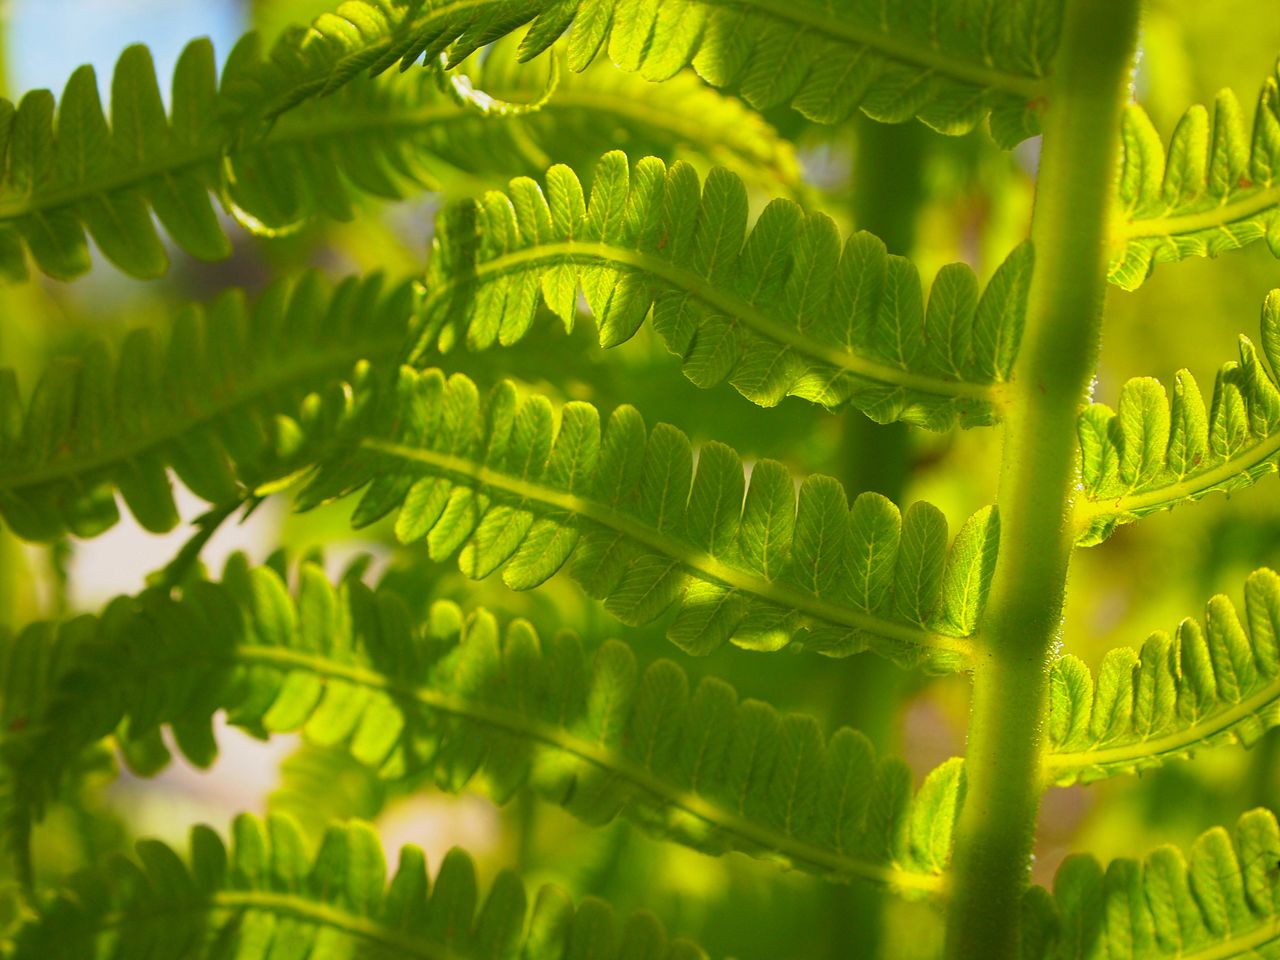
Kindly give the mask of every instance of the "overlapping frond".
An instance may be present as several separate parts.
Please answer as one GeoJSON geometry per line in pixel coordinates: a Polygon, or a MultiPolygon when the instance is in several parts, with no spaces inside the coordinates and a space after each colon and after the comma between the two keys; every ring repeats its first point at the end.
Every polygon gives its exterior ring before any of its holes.
{"type": "Polygon", "coordinates": [[[542,52],[573,24],[568,43],[569,65],[578,71],[606,53],[619,67],[662,81],[690,64],[714,86],[732,88],[758,109],[787,103],[809,118],[826,124],[844,120],[857,108],[878,119],[896,123],[915,117],[945,133],[965,133],[988,116],[996,142],[1009,146],[1038,131],[1037,117],[1060,30],[1062,0],[959,0],[942,5],[926,0],[885,3],[753,0],[673,0],[659,5],[613,0],[355,0],[316,20],[310,29],[285,36],[272,53],[272,85],[280,90],[268,111],[286,110],[299,100],[333,90],[363,70],[375,74],[399,62],[402,70],[421,58],[431,64],[443,53],[456,65],[480,47],[529,23],[521,48],[526,57],[542,52]]]}
{"type": "Polygon", "coordinates": [[[846,728],[825,739],[814,720],[739,699],[730,686],[709,678],[693,689],[677,665],[660,660],[641,672],[629,647],[611,640],[589,654],[571,633],[539,638],[527,621],[515,621],[504,630],[483,610],[466,617],[453,603],[434,603],[420,626],[394,591],[372,591],[351,577],[335,589],[316,565],[302,566],[295,600],[277,572],[234,558],[220,583],[196,582],[177,599],[158,591],[116,602],[100,619],[80,618],[61,627],[35,626],[9,642],[4,661],[20,702],[3,710],[24,722],[9,752],[24,806],[37,812],[66,762],[94,740],[118,730],[126,756],[143,773],[159,769],[168,758],[159,727],[170,724],[178,747],[199,766],[211,762],[218,749],[210,728],[215,711],[256,734],[302,731],[310,744],[345,746],[357,760],[393,778],[430,773],[442,787],[455,791],[480,778],[500,803],[525,784],[590,823],[605,823],[623,812],[655,833],[715,854],[737,849],[840,880],[868,877],[914,893],[935,891],[949,859],[951,830],[963,788],[959,760],[938,767],[913,799],[911,771],[899,760],[879,759],[867,738],[846,728]]]}
{"type": "MultiPolygon", "coordinates": [[[[522,170],[539,173],[552,161],[584,164],[618,141],[667,157],[691,150],[794,189],[800,177],[792,149],[767,124],[736,102],[681,74],[665,85],[649,84],[604,62],[561,80],[543,112],[522,115],[486,114],[445,91],[434,73],[356,80],[331,97],[303,103],[260,133],[236,114],[236,105],[262,68],[251,42],[241,45],[217,79],[211,44],[199,39],[188,46],[176,64],[169,114],[165,114],[149,52],[139,45],[126,50],[117,64],[111,90],[111,125],[106,121],[91,66],[74,73],[58,105],[45,90],[27,95],[16,108],[0,100],[0,275],[15,279],[25,276],[27,248],[45,273],[66,279],[89,269],[86,229],[109,259],[127,273],[146,278],[165,272],[168,260],[150,212],[180,247],[203,259],[218,259],[231,251],[210,196],[252,229],[288,229],[317,212],[349,220],[354,199],[362,193],[395,200],[434,183],[442,163],[458,164],[470,174],[504,178],[522,170]]],[[[547,84],[546,64],[517,66],[512,48],[505,45],[471,73],[476,84],[496,83],[512,98],[536,99],[538,86],[547,84]]]]}
{"type": "Polygon", "coordinates": [[[268,812],[284,814],[294,819],[308,837],[319,837],[330,822],[355,818],[372,821],[377,819],[393,801],[412,794],[416,788],[430,785],[430,770],[425,771],[422,777],[388,778],[380,776],[378,771],[357,761],[342,745],[322,746],[304,740],[279,765],[276,785],[266,800],[268,812]]]}
{"type": "MultiPolygon", "coordinates": [[[[518,173],[540,177],[554,162],[585,170],[611,148],[621,149],[635,156],[702,159],[734,171],[750,185],[769,193],[803,194],[801,169],[793,145],[740,101],[704,85],[692,71],[681,71],[662,83],[651,83],[600,58],[583,72],[557,71],[553,90],[547,95],[550,56],[562,59],[559,46],[531,62],[519,62],[514,42],[504,41],[492,47],[480,65],[467,64],[464,71],[469,84],[484,95],[477,99],[482,110],[490,97],[505,105],[521,105],[544,98],[536,110],[513,115],[458,108],[448,124],[422,127],[422,137],[432,137],[428,149],[467,174],[484,173],[505,182],[518,173]]],[[[353,84],[351,90],[368,88],[371,84],[353,84]]],[[[437,87],[431,77],[420,82],[437,87]]]]}
{"type": "Polygon", "coordinates": [[[1274,956],[1280,939],[1280,837],[1274,814],[1261,808],[1245,813],[1235,825],[1234,836],[1221,826],[1201,834],[1186,857],[1176,846],[1160,846],[1141,862],[1131,859],[1115,859],[1105,869],[1090,855],[1072,855],[1057,870],[1052,899],[1039,887],[1028,892],[1023,919],[1022,957],[1026,960],[1082,960],[1105,957],[1109,960],[1155,960],[1166,957],[1181,960],[1218,960],[1274,956]]]}
{"type": "Polygon", "coordinates": [[[476,870],[470,857],[456,847],[445,856],[433,881],[429,880],[425,856],[417,847],[404,846],[390,882],[377,831],[360,820],[330,827],[314,857],[294,822],[276,815],[265,821],[244,814],[233,821],[230,847],[209,827],[194,828],[187,862],[160,840],[140,841],[135,859],[122,858],[83,873],[17,932],[12,960],[172,960],[254,960],[268,956],[360,957],[364,960],[436,960],[440,958],[559,957],[605,960],[635,957],[656,960],[697,960],[707,955],[689,941],[670,940],[658,920],[642,912],[621,922],[605,902],[590,897],[575,906],[567,894],[550,884],[539,891],[530,911],[524,884],[511,870],[498,874],[481,905],[476,870]]]}
{"type": "Polygon", "coordinates": [[[673,353],[683,357],[685,374],[702,387],[728,380],[744,397],[771,406],[790,393],[832,407],[850,403],[877,421],[903,420],[934,429],[991,423],[998,417],[1002,385],[1009,377],[1020,339],[1032,266],[1031,247],[1023,244],[1003,264],[981,296],[972,270],[957,263],[942,269],[926,306],[918,273],[908,260],[887,254],[883,243],[864,231],[841,243],[834,223],[821,213],[807,216],[789,199],[771,202],[748,233],[747,192],[738,176],[716,169],[702,185],[691,166],[647,158],[630,167],[624,154],[614,151],[597,164],[588,201],[574,172],[560,165],[548,171],[545,191],[526,177],[513,180],[507,194],[491,192],[482,201],[457,205],[441,219],[434,241],[419,349],[464,341],[471,349],[513,343],[527,334],[541,301],[571,326],[580,288],[596,320],[603,346],[628,341],[648,316],[673,353]]]}
{"type": "Polygon", "coordinates": [[[1069,655],[1054,664],[1051,676],[1049,750],[1044,760],[1047,777],[1058,785],[1141,771],[1208,746],[1230,741],[1250,745],[1280,721],[1280,576],[1268,569],[1259,569],[1246,580],[1244,624],[1229,599],[1219,594],[1208,602],[1204,624],[1188,617],[1172,636],[1158,631],[1146,640],[1140,652],[1126,647],[1110,651],[1102,662],[1096,682],[1085,664],[1069,655]]]}
{"type": "Polygon", "coordinates": [[[1181,119],[1166,150],[1145,111],[1131,104],[1123,118],[1124,155],[1120,184],[1120,207],[1113,225],[1110,280],[1129,291],[1140,286],[1157,263],[1177,261],[1191,256],[1214,256],[1264,238],[1275,255],[1280,257],[1280,69],[1265,84],[1258,102],[1251,136],[1244,127],[1239,102],[1230,90],[1223,90],[1216,99],[1212,120],[1203,105],[1192,106],[1181,119]]]}
{"type": "Polygon", "coordinates": [[[620,620],[637,626],[676,610],[666,634],[687,652],[704,655],[727,641],[754,649],[777,650],[801,633],[804,648],[839,657],[869,648],[901,662],[943,671],[962,667],[985,602],[998,544],[998,517],[992,507],[976,512],[962,527],[949,551],[946,519],[933,505],[916,502],[903,514],[884,497],[866,492],[848,504],[843,487],[831,477],[813,476],[799,484],[780,463],[764,460],[751,465],[749,486],[739,454],[716,442],[694,451],[686,435],[664,423],[649,431],[635,408],[619,407],[604,425],[595,406],[573,401],[558,411],[541,395],[520,399],[509,381],[497,385],[483,404],[474,384],[464,376],[403,369],[394,393],[364,407],[346,449],[327,458],[297,500],[301,508],[366,487],[352,519],[362,525],[396,511],[396,534],[406,544],[424,540],[434,560],[458,554],[461,571],[477,580],[502,569],[504,582],[514,590],[538,586],[572,559],[572,576],[620,620]]]}
{"type": "Polygon", "coordinates": [[[1214,492],[1227,492],[1247,486],[1276,471],[1280,448],[1280,393],[1275,382],[1280,365],[1280,289],[1269,293],[1262,310],[1262,358],[1248,338],[1240,337],[1240,362],[1227,362],[1219,371],[1207,413],[1200,389],[1188,370],[1178,372],[1171,403],[1159,380],[1138,377],[1123,385],[1117,412],[1101,404],[1091,404],[1080,414],[1079,431],[1082,459],[1081,491],[1074,506],[1079,545],[1092,545],[1104,540],[1120,525],[1214,492]]]}
{"type": "Polygon", "coordinates": [[[379,277],[345,281],[330,291],[315,274],[295,284],[277,283],[249,310],[238,294],[225,295],[205,309],[189,309],[176,317],[164,346],[145,328],[129,334],[115,359],[104,344],[95,345],[79,357],[54,361],[43,374],[27,404],[22,402],[12,370],[0,370],[0,515],[15,533],[27,539],[50,539],[68,531],[85,538],[101,532],[117,521],[116,490],[145,529],[164,532],[179,522],[170,487],[169,469],[197,495],[215,504],[231,501],[290,467],[304,434],[318,434],[301,402],[308,394],[349,377],[359,360],[394,360],[404,347],[416,295],[411,284],[386,291],[379,277]]]}

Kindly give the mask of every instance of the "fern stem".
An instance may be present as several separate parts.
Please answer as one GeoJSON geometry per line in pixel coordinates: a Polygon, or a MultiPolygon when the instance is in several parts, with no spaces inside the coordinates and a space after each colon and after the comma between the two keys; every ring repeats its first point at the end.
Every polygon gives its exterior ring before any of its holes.
{"type": "Polygon", "coordinates": [[[998,498],[1002,529],[999,565],[975,657],[972,714],[966,766],[967,798],[958,824],[948,928],[949,956],[993,960],[1018,956],[1020,900],[1026,883],[1040,793],[1040,769],[1047,704],[1048,667],[1058,635],[1073,532],[1070,511],[1077,466],[1075,417],[1096,363],[1106,276],[1107,233],[1118,160],[1120,120],[1136,38],[1139,0],[1074,0],[1066,5],[1062,42],[1054,65],[1032,227],[1037,259],[1023,344],[1011,387],[998,498]]]}
{"type": "Polygon", "coordinates": [[[238,498],[217,506],[193,520],[197,530],[184,544],[178,553],[158,574],[155,581],[157,587],[164,590],[170,590],[182,584],[198,561],[201,553],[208,542],[217,532],[236,509],[245,504],[247,498],[238,498]]]}

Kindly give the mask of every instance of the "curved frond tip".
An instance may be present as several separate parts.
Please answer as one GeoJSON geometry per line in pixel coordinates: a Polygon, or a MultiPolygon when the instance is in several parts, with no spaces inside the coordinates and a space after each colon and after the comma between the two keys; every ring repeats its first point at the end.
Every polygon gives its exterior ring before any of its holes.
{"type": "Polygon", "coordinates": [[[1274,956],[1280,939],[1280,829],[1272,812],[1257,808],[1240,817],[1233,833],[1219,826],[1200,835],[1187,855],[1171,845],[1158,848],[1141,861],[1126,858],[1114,860],[1104,869],[1091,855],[1068,856],[1056,873],[1052,898],[1043,888],[1031,887],[1024,901],[1021,956],[1027,960],[1076,960],[1102,956],[1112,960],[1215,960],[1274,956]]]}
{"type": "Polygon", "coordinates": [[[440,219],[433,245],[418,353],[463,342],[473,350],[526,337],[541,302],[571,326],[581,290],[596,320],[602,345],[612,346],[630,339],[648,316],[673,353],[683,358],[685,374],[702,387],[728,380],[744,397],[771,406],[790,393],[830,407],[851,404],[879,422],[903,420],[933,429],[991,423],[998,418],[1023,329],[1033,258],[1029,243],[1014,249],[981,294],[972,270],[958,263],[942,268],[926,306],[917,270],[904,258],[888,255],[882,242],[864,231],[841,243],[835,224],[823,214],[807,215],[790,200],[774,200],[748,232],[748,199],[742,180],[725,170],[713,170],[703,185],[691,166],[646,158],[631,167],[623,154],[614,151],[596,165],[589,199],[568,167],[551,167],[544,189],[526,177],[513,180],[506,194],[491,192],[482,201],[455,206],[440,219]]]}
{"type": "Polygon", "coordinates": [[[0,515],[16,534],[30,540],[50,540],[68,531],[83,538],[97,535],[117,522],[116,491],[144,528],[160,533],[179,523],[168,470],[198,496],[218,505],[241,499],[254,487],[289,472],[302,457],[301,442],[322,434],[319,408],[303,403],[306,396],[363,374],[356,368],[362,360],[393,361],[404,348],[416,295],[412,283],[387,291],[380,277],[346,280],[330,291],[315,273],[296,283],[276,283],[250,310],[238,292],[225,295],[204,309],[190,309],[176,316],[163,346],[146,328],[129,334],[115,359],[103,343],[96,344],[79,357],[53,360],[24,405],[12,370],[0,370],[0,515]]]}
{"type": "Polygon", "coordinates": [[[739,699],[731,686],[708,678],[692,689],[684,672],[668,660],[640,669],[629,647],[612,640],[587,651],[573,634],[540,636],[523,620],[504,629],[484,610],[467,615],[450,602],[424,603],[416,581],[411,596],[393,583],[372,591],[350,575],[335,589],[316,565],[303,564],[294,597],[276,570],[248,567],[240,556],[230,561],[221,583],[193,583],[175,598],[159,590],[113,604],[101,618],[32,626],[0,647],[12,691],[0,705],[0,720],[23,731],[9,743],[7,760],[18,777],[20,810],[37,816],[74,759],[90,744],[113,731],[135,770],[153,774],[168,762],[161,724],[192,763],[209,765],[218,752],[211,725],[216,712],[257,735],[301,732],[311,745],[340,746],[385,778],[429,776],[451,792],[478,780],[503,804],[525,785],[594,826],[624,814],[653,833],[714,855],[738,850],[840,881],[869,878],[912,896],[940,892],[964,778],[958,759],[937,768],[913,797],[911,771],[899,760],[878,757],[867,738],[847,728],[825,738],[815,720],[739,699]]]}
{"type": "Polygon", "coordinates": [[[1276,387],[1280,360],[1280,289],[1270,292],[1262,308],[1261,356],[1249,338],[1240,338],[1240,361],[1225,363],[1217,375],[1209,409],[1192,374],[1185,370],[1178,372],[1171,402],[1162,383],[1152,378],[1133,378],[1123,386],[1117,412],[1102,404],[1092,404],[1079,415],[1078,428],[1081,451],[1080,493],[1073,506],[1078,544],[1086,546],[1102,542],[1121,525],[1216,492],[1228,492],[1248,486],[1277,471],[1280,460],[1280,388],[1276,387]]]}
{"type": "Polygon", "coordinates": [[[330,827],[314,857],[293,821],[276,815],[263,821],[246,814],[233,821],[229,846],[208,826],[193,829],[187,861],[156,839],[139,841],[135,859],[122,859],[82,874],[16,932],[12,960],[75,960],[127,956],[132,960],[184,957],[190,960],[253,960],[271,953],[295,956],[356,956],[394,960],[442,960],[452,958],[574,956],[589,960],[612,960],[621,955],[667,960],[698,960],[707,954],[689,941],[670,940],[658,920],[642,912],[621,922],[605,902],[588,897],[576,905],[559,887],[543,886],[530,908],[524,884],[511,870],[499,873],[481,904],[475,867],[469,855],[455,848],[445,856],[434,879],[429,881],[425,856],[417,847],[405,846],[389,882],[380,840],[373,827],[358,821],[330,827]]]}
{"type": "Polygon", "coordinates": [[[1172,637],[1160,631],[1149,636],[1139,652],[1127,647],[1113,650],[1103,659],[1096,682],[1085,665],[1070,655],[1056,662],[1051,675],[1049,749],[1044,760],[1047,779],[1059,785],[1142,771],[1217,743],[1238,742],[1249,746],[1280,721],[1280,575],[1266,568],[1251,573],[1245,585],[1246,614],[1243,624],[1231,602],[1221,594],[1208,602],[1204,624],[1188,617],[1172,637]]]}
{"type": "Polygon", "coordinates": [[[404,369],[395,391],[365,405],[347,446],[324,461],[298,501],[301,508],[364,489],[352,519],[360,525],[395,512],[397,536],[404,542],[424,540],[434,560],[459,554],[459,566],[469,577],[482,578],[501,569],[507,586],[524,590],[542,583],[572,559],[572,575],[624,623],[645,624],[674,609],[667,635],[689,653],[706,654],[729,640],[741,646],[775,651],[800,633],[804,647],[835,657],[871,649],[901,662],[947,671],[963,666],[987,596],[998,540],[998,517],[993,508],[982,509],[965,523],[948,552],[946,520],[938,509],[921,501],[902,514],[889,500],[869,492],[848,503],[843,487],[831,477],[812,476],[799,486],[783,465],[772,461],[757,461],[747,477],[740,456],[720,443],[705,444],[696,455],[686,435],[664,423],[649,431],[635,408],[619,407],[604,424],[595,406],[573,401],[558,411],[541,395],[520,400],[510,382],[497,385],[483,404],[474,383],[462,376],[404,369]]]}
{"type": "Polygon", "coordinates": [[[1280,64],[1276,74],[1266,80],[1255,111],[1252,135],[1245,130],[1238,101],[1229,89],[1218,94],[1212,117],[1203,106],[1192,106],[1178,124],[1166,150],[1145,111],[1131,104],[1123,118],[1124,157],[1120,182],[1120,208],[1112,230],[1111,282],[1129,291],[1140,287],[1157,263],[1174,262],[1193,256],[1213,256],[1265,239],[1272,252],[1280,258],[1280,64]]]}

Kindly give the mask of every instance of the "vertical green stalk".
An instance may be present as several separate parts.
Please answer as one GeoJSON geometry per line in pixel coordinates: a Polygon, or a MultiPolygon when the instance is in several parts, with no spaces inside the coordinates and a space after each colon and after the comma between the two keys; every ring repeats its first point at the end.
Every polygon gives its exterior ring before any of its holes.
{"type": "Polygon", "coordinates": [[[950,957],[995,960],[1018,955],[1018,915],[1026,881],[1041,787],[1039,772],[1047,707],[1047,671],[1059,630],[1072,537],[1069,510],[1077,469],[1076,415],[1095,367],[1105,287],[1106,231],[1118,160],[1120,120],[1136,38],[1139,0],[1066,0],[1061,46],[1054,62],[1031,231],[1037,258],[1027,322],[1006,417],[1004,450],[998,496],[1002,528],[999,562],[973,672],[973,701],[967,760],[967,796],[957,828],[952,895],[948,919],[948,950],[950,957]]]}
{"type": "MultiPolygon", "coordinates": [[[[853,125],[857,141],[850,208],[854,225],[881,237],[891,254],[910,256],[915,245],[915,224],[924,195],[923,168],[931,133],[918,123],[890,125],[860,117],[853,125]]],[[[905,423],[878,424],[854,410],[841,416],[840,475],[851,495],[872,490],[899,504],[903,500],[912,460],[911,438],[905,423]]],[[[831,674],[839,701],[837,720],[865,733],[881,753],[890,752],[896,710],[903,699],[907,674],[884,659],[859,657],[855,668],[843,675],[831,674]]],[[[829,957],[847,957],[849,944],[857,942],[861,957],[880,957],[884,951],[884,892],[869,884],[827,884],[828,913],[833,919],[828,937],[829,957]]]]}

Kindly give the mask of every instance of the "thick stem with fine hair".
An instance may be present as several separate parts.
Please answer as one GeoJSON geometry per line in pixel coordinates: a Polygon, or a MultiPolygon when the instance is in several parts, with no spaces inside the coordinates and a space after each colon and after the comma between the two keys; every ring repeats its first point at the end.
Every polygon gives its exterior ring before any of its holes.
{"type": "Polygon", "coordinates": [[[1013,392],[1007,414],[998,503],[1001,521],[999,564],[975,652],[973,702],[966,764],[967,795],[957,829],[948,924],[948,955],[953,958],[993,960],[1017,957],[1020,902],[1026,883],[1041,788],[1040,765],[1047,708],[1048,667],[1059,630],[1073,532],[1068,515],[1077,469],[1076,415],[1095,367],[1106,278],[1106,230],[1118,160],[1121,113],[1136,39],[1139,0],[1068,0],[1049,96],[1032,227],[1036,261],[1024,338],[1014,373],[1013,392]]]}

